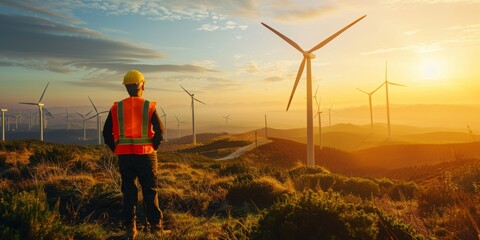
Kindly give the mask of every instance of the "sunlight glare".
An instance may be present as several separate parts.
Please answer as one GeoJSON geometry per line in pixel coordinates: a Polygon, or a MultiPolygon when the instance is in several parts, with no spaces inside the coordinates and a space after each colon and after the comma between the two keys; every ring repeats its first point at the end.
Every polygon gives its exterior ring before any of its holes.
{"type": "Polygon", "coordinates": [[[426,80],[431,81],[440,79],[442,72],[441,74],[442,68],[440,62],[435,60],[430,59],[422,62],[421,67],[421,72],[422,80],[426,80]]]}

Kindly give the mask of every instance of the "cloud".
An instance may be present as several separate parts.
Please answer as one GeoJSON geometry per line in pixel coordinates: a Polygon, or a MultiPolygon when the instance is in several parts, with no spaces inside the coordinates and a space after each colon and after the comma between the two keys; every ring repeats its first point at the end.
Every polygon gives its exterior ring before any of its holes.
{"type": "Polygon", "coordinates": [[[305,7],[287,8],[273,12],[273,16],[276,20],[284,22],[299,21],[309,20],[319,18],[331,13],[337,10],[337,7],[332,5],[328,6],[320,6],[315,8],[305,7]]]}
{"type": "Polygon", "coordinates": [[[265,82],[279,82],[285,80],[284,78],[277,76],[270,76],[272,77],[268,77],[263,80],[265,82]]]}
{"type": "Polygon", "coordinates": [[[53,18],[69,22],[69,23],[78,24],[85,23],[77,18],[73,16],[70,11],[63,9],[54,10],[63,4],[56,3],[52,4],[44,2],[40,3],[36,1],[28,1],[8,0],[4,0],[0,2],[0,6],[2,6],[17,9],[17,10],[29,12],[35,14],[40,14],[44,16],[53,18]]]}
{"type": "Polygon", "coordinates": [[[0,40],[0,54],[2,57],[22,59],[46,59],[69,60],[93,60],[98,61],[128,59],[155,59],[162,58],[163,54],[157,51],[131,43],[123,41],[113,40],[105,38],[100,34],[91,30],[63,24],[46,19],[31,16],[9,15],[0,13],[0,32],[2,32],[2,37],[0,40]]]}
{"type": "Polygon", "coordinates": [[[203,24],[196,30],[210,31],[223,30],[221,31],[237,29],[244,30],[245,30],[249,27],[246,25],[240,25],[232,21],[228,21],[223,23],[219,23],[216,21],[212,22],[214,23],[209,23],[203,24]]]}

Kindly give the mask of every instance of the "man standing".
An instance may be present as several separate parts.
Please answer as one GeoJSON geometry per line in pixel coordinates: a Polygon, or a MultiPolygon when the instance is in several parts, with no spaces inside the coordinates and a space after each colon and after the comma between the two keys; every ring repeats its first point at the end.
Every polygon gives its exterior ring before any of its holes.
{"type": "Polygon", "coordinates": [[[132,239],[136,239],[138,234],[136,226],[136,207],[138,199],[137,187],[135,183],[136,177],[139,180],[142,190],[145,207],[146,207],[147,227],[152,233],[159,232],[164,233],[162,225],[163,215],[159,207],[158,196],[156,191],[157,183],[157,150],[160,144],[163,139],[162,135],[164,131],[163,125],[158,115],[155,107],[156,103],[148,101],[142,97],[146,81],[142,73],[136,70],[131,70],[126,73],[124,77],[123,82],[129,95],[129,97],[113,104],[104,125],[103,134],[105,142],[109,147],[118,157],[118,161],[122,182],[121,188],[123,196],[123,224],[125,228],[127,238],[132,239]]]}

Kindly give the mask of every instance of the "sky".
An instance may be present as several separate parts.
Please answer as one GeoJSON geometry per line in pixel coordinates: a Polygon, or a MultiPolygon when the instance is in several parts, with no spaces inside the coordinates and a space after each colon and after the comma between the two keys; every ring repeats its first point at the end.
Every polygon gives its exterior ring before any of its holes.
{"type": "MultiPolygon", "coordinates": [[[[307,50],[363,15],[368,16],[315,52],[316,59],[312,60],[312,85],[317,91],[323,121],[328,123],[328,108],[332,106],[334,123],[369,124],[368,97],[356,88],[369,92],[375,90],[385,79],[387,65],[387,80],[407,86],[390,86],[389,93],[392,110],[392,123],[431,126],[463,127],[467,124],[480,128],[480,116],[474,112],[480,108],[480,62],[478,58],[480,54],[480,0],[341,0],[337,1],[279,0],[206,0],[198,1],[176,0],[126,1],[74,0],[29,1],[1,0],[0,5],[0,106],[11,112],[29,110],[33,106],[21,105],[17,102],[37,102],[48,82],[50,84],[41,102],[55,115],[63,113],[65,108],[83,113],[93,110],[87,97],[92,99],[100,110],[108,110],[112,103],[127,97],[122,83],[123,75],[130,69],[139,69],[147,79],[145,98],[155,102],[166,112],[169,126],[176,125],[175,115],[183,122],[191,123],[190,98],[178,85],[181,85],[207,105],[195,104],[196,124],[201,127],[226,125],[223,116],[230,114],[230,126],[262,127],[266,114],[272,127],[283,128],[306,127],[306,81],[304,73],[296,90],[289,111],[285,111],[302,57],[299,52],[261,24],[262,21],[285,35],[307,50]],[[429,106],[438,111],[424,111],[429,106]]],[[[373,96],[374,122],[385,122],[385,88],[381,88],[373,96]]]]}

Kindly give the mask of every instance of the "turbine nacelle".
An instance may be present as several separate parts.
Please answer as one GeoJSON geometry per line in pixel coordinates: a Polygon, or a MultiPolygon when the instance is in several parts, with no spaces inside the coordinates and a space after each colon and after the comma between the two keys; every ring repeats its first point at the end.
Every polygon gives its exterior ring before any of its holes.
{"type": "Polygon", "coordinates": [[[314,59],[316,58],[316,55],[310,52],[306,51],[304,51],[303,54],[305,58],[314,59]]]}

